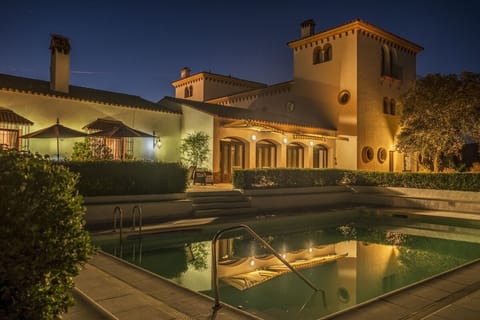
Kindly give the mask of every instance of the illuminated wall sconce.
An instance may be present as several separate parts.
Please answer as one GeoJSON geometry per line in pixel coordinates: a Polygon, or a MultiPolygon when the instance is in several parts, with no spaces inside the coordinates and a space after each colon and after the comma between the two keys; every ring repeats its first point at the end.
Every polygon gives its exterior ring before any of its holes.
{"type": "Polygon", "coordinates": [[[258,140],[257,139],[257,136],[254,134],[251,135],[251,140],[254,141],[258,140]]]}
{"type": "Polygon", "coordinates": [[[288,140],[285,136],[283,139],[283,143],[286,144],[288,143],[288,140]]]}
{"type": "Polygon", "coordinates": [[[313,147],[314,145],[314,141],[309,141],[309,145],[313,147]]]}
{"type": "Polygon", "coordinates": [[[153,146],[154,150],[156,148],[161,148],[162,144],[160,136],[157,136],[154,130],[153,133],[153,137],[154,135],[153,142],[153,146]]]}
{"type": "Polygon", "coordinates": [[[251,259],[249,264],[251,265],[249,266],[253,266],[251,267],[255,266],[255,260],[251,259]]]}

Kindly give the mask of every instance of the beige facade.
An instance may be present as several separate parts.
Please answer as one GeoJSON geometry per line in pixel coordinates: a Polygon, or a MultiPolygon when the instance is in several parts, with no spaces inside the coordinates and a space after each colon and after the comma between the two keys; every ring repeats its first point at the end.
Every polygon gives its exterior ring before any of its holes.
{"type": "MultiPolygon", "coordinates": [[[[314,22],[309,20],[301,25],[300,39],[288,43],[293,53],[293,80],[275,85],[235,91],[231,88],[216,87],[209,89],[204,73],[186,75],[180,80],[173,82],[177,96],[182,99],[185,85],[192,86],[193,92],[200,91],[202,96],[192,95],[189,99],[208,102],[228,107],[235,107],[270,113],[288,118],[290,123],[301,123],[306,120],[316,120],[315,129],[300,125],[286,126],[272,119],[268,125],[275,130],[259,130],[256,125],[245,126],[233,132],[223,127],[221,123],[215,129],[213,169],[217,172],[222,166],[222,159],[216,150],[224,139],[237,139],[245,142],[246,153],[245,168],[259,167],[256,145],[261,141],[268,141],[275,146],[276,167],[287,167],[292,165],[287,158],[287,146],[293,144],[303,149],[300,167],[315,167],[312,146],[322,145],[327,151],[327,167],[382,171],[396,171],[409,170],[409,165],[403,155],[395,150],[395,137],[399,130],[399,117],[401,113],[399,98],[416,75],[416,54],[422,50],[420,46],[361,20],[357,20],[316,34],[314,22]],[[256,135],[258,140],[252,141],[251,135],[256,135]]],[[[231,77],[215,75],[216,79],[227,83],[231,77]]]]}
{"type": "MultiPolygon", "coordinates": [[[[100,118],[115,119],[132,128],[151,134],[155,133],[156,138],[129,138],[131,158],[156,161],[179,161],[178,149],[181,139],[191,132],[203,131],[211,137],[211,152],[206,166],[214,172],[215,181],[231,181],[232,173],[236,168],[280,167],[305,168],[339,168],[384,171],[402,171],[410,168],[403,155],[395,150],[395,137],[399,130],[399,117],[402,111],[398,99],[416,75],[416,54],[422,50],[420,46],[361,20],[356,20],[331,29],[316,33],[314,21],[308,20],[301,24],[300,38],[288,43],[292,51],[293,76],[291,81],[271,85],[208,72],[191,73],[190,68],[182,68],[179,79],[171,82],[175,89],[175,98],[167,97],[156,103],[135,96],[73,86],[69,85],[69,58],[70,46],[67,38],[53,34],[51,45],[51,80],[45,81],[0,75],[0,106],[32,121],[33,125],[24,123],[21,130],[18,125],[5,123],[0,118],[1,143],[12,140],[12,132],[17,131],[17,136],[52,125],[58,117],[62,124],[77,130],[85,130],[84,125],[100,118]]],[[[28,148],[33,151],[52,155],[56,152],[54,140],[40,139],[28,139],[28,148]]],[[[75,139],[63,139],[61,143],[61,158],[69,158],[75,139]]],[[[27,144],[23,141],[20,145],[25,149],[27,144]]]]}

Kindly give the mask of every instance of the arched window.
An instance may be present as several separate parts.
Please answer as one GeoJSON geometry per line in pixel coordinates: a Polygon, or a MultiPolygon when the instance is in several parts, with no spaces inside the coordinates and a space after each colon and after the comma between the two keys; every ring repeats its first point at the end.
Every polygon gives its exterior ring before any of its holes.
{"type": "Polygon", "coordinates": [[[314,146],[313,151],[313,168],[327,168],[328,166],[328,149],[324,146],[319,144],[314,146]]]}
{"type": "Polygon", "coordinates": [[[397,53],[395,49],[395,48],[390,47],[389,49],[390,53],[390,74],[393,78],[400,79],[399,70],[397,63],[397,53]]]}
{"type": "Polygon", "coordinates": [[[232,177],[233,171],[236,169],[240,169],[245,167],[245,143],[237,139],[232,137],[233,138],[224,138],[220,140],[220,178],[222,182],[232,182],[232,177]]]}
{"type": "Polygon", "coordinates": [[[190,97],[193,95],[193,87],[191,84],[190,86],[186,86],[185,88],[184,95],[185,98],[190,97]]]}
{"type": "Polygon", "coordinates": [[[388,98],[386,97],[384,97],[383,102],[383,113],[385,114],[389,114],[390,112],[390,102],[388,98]]]}
{"type": "Polygon", "coordinates": [[[324,61],[323,60],[323,59],[321,47],[316,47],[313,52],[313,64],[318,64],[324,61]]]}
{"type": "Polygon", "coordinates": [[[323,62],[326,62],[332,60],[332,48],[331,44],[326,44],[323,48],[323,62]]]}
{"type": "Polygon", "coordinates": [[[390,102],[390,113],[391,115],[395,115],[396,113],[396,103],[395,99],[391,99],[390,102]]]}
{"type": "Polygon", "coordinates": [[[286,164],[287,168],[303,168],[304,166],[304,148],[300,145],[296,143],[292,143],[287,146],[287,156],[286,158],[287,162],[286,164]]]}
{"type": "Polygon", "coordinates": [[[256,168],[276,168],[276,146],[272,142],[265,140],[259,140],[256,145],[256,168]]]}
{"type": "Polygon", "coordinates": [[[390,52],[389,48],[385,45],[383,45],[382,48],[382,64],[381,75],[384,76],[390,76],[391,74],[391,59],[390,52]]]}

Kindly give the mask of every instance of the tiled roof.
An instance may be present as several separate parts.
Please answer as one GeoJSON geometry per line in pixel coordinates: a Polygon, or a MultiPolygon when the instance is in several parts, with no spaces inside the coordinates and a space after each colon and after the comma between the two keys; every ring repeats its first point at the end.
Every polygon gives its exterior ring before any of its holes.
{"type": "Polygon", "coordinates": [[[184,105],[212,115],[224,118],[244,120],[248,120],[263,121],[261,122],[307,127],[334,130],[334,128],[329,128],[319,121],[314,118],[307,119],[297,118],[291,115],[286,115],[255,110],[236,107],[225,106],[191,100],[170,97],[166,97],[158,102],[162,107],[167,108],[181,112],[181,106],[184,105]]]}
{"type": "Polygon", "coordinates": [[[172,110],[164,109],[159,105],[153,102],[144,99],[138,96],[102,90],[70,85],[68,94],[50,89],[50,83],[47,81],[27,78],[4,74],[0,74],[0,89],[12,90],[22,92],[40,94],[48,96],[98,103],[105,104],[116,105],[134,108],[144,109],[163,112],[173,112],[172,110]]]}
{"type": "Polygon", "coordinates": [[[0,123],[18,124],[21,125],[33,125],[33,122],[27,119],[8,109],[1,107],[0,108],[0,123]]]}

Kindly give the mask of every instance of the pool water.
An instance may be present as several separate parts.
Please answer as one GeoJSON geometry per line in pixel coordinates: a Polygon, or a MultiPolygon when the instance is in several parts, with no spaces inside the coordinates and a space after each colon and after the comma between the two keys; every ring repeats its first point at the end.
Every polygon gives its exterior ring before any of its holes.
{"type": "MultiPolygon", "coordinates": [[[[241,223],[247,224],[320,290],[316,292],[287,268],[261,244],[244,231],[227,232],[218,242],[220,297],[222,302],[244,309],[265,319],[316,319],[343,310],[480,258],[480,227],[477,222],[423,217],[402,213],[385,213],[363,210],[340,211],[281,216],[262,216],[241,223]]],[[[118,238],[102,239],[98,238],[95,242],[105,251],[114,254],[193,290],[212,296],[211,260],[212,238],[219,229],[232,226],[231,224],[210,224],[205,226],[176,231],[144,233],[141,238],[132,234],[120,244],[118,238]]]]}

